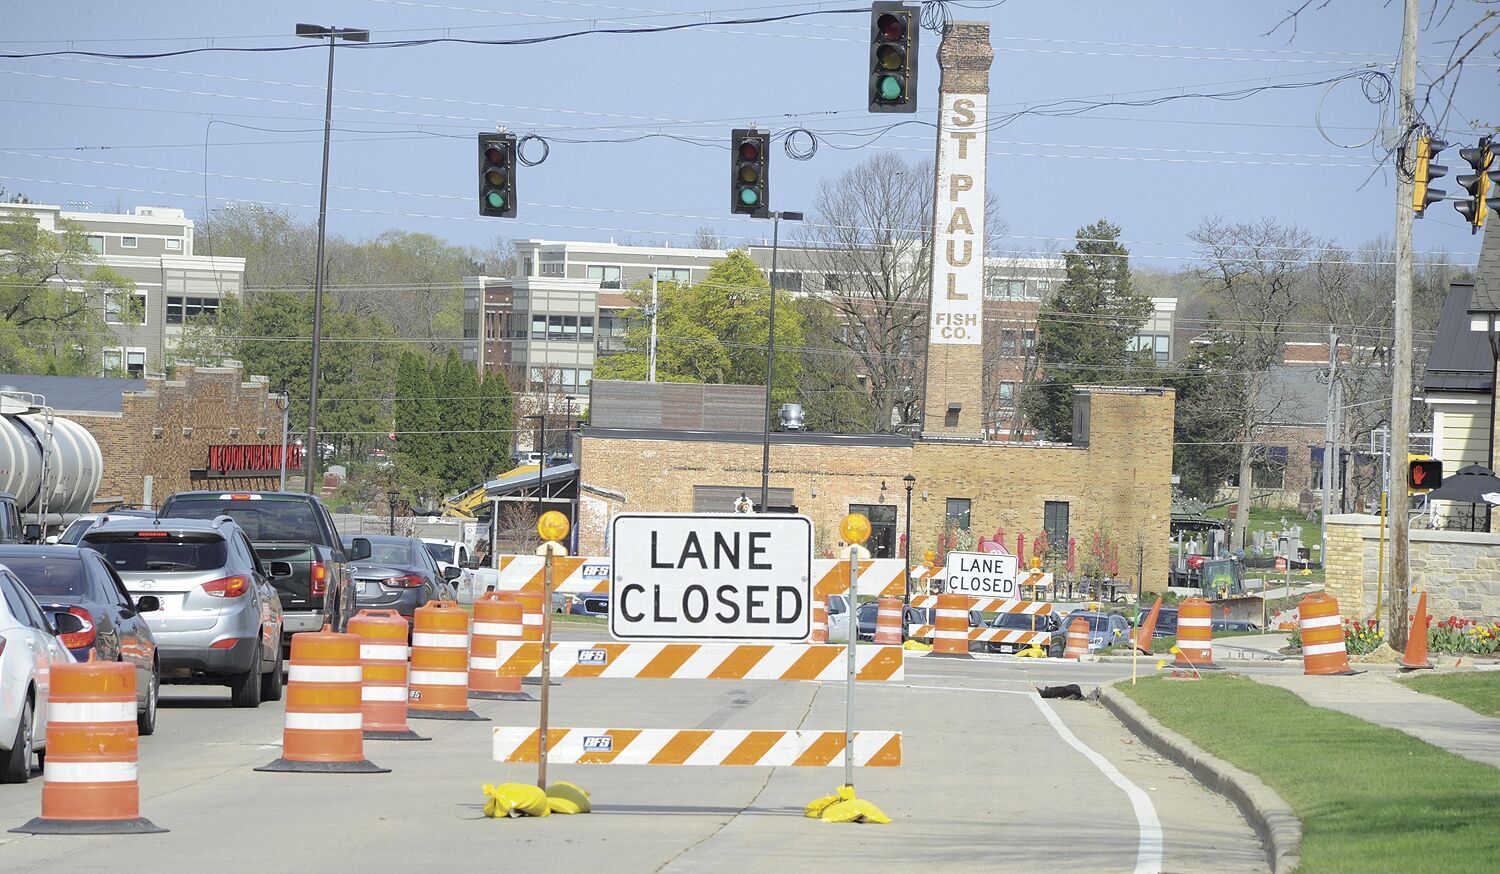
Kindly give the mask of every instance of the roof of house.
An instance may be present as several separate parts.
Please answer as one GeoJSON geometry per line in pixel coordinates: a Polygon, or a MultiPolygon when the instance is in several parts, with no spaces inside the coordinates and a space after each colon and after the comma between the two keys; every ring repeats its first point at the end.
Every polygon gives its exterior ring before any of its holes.
{"type": "Polygon", "coordinates": [[[1423,392],[1488,393],[1494,378],[1494,360],[1486,334],[1470,330],[1469,311],[1472,295],[1476,293],[1475,283],[1451,283],[1437,327],[1436,336],[1423,380],[1423,392]]]}
{"type": "Polygon", "coordinates": [[[1495,223],[1491,223],[1483,235],[1475,277],[1475,286],[1470,311],[1489,312],[1500,312],[1500,232],[1493,237],[1495,223]]]}
{"type": "Polygon", "coordinates": [[[57,410],[85,412],[117,413],[123,410],[123,392],[146,390],[146,380],[102,377],[81,377],[0,373],[0,389],[11,389],[43,395],[48,405],[57,410]]]}

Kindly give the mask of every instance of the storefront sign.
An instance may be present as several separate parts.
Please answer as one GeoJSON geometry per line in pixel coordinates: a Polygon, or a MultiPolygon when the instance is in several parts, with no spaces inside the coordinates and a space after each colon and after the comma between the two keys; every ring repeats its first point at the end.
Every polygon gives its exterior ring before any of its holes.
{"type": "MultiPolygon", "coordinates": [[[[282,467],[282,455],[283,447],[279,444],[215,444],[209,446],[207,468],[205,473],[208,477],[251,476],[279,474],[282,467]]],[[[286,446],[287,468],[293,470],[301,468],[304,463],[303,447],[296,444],[286,446]]]]}

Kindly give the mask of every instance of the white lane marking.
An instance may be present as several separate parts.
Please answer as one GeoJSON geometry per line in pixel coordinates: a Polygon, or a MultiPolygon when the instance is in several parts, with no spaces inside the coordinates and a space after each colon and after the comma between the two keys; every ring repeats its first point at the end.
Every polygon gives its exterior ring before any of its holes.
{"type": "Polygon", "coordinates": [[[1026,691],[971,687],[942,686],[923,684],[896,684],[898,688],[924,689],[948,691],[977,692],[1028,695],[1034,695],[1034,691],[1026,691]]]}
{"type": "Polygon", "coordinates": [[[1139,828],[1139,839],[1135,874],[1149,874],[1161,871],[1163,859],[1163,839],[1160,821],[1148,795],[1119,771],[1112,763],[1080,741],[1060,719],[1047,701],[1037,696],[1032,696],[1039,709],[1062,739],[1096,766],[1107,778],[1124,792],[1131,803],[1139,828]]]}

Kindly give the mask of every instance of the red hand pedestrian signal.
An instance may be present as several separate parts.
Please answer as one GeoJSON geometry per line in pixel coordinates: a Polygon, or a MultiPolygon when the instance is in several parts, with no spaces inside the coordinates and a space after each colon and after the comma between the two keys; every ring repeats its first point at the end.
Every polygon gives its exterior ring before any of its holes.
{"type": "Polygon", "coordinates": [[[1442,484],[1442,462],[1436,459],[1424,458],[1411,458],[1409,462],[1407,487],[1411,490],[1428,491],[1436,488],[1442,484]]]}
{"type": "Polygon", "coordinates": [[[1426,474],[1425,468],[1417,465],[1414,465],[1411,471],[1412,484],[1416,486],[1421,486],[1426,474]]]}

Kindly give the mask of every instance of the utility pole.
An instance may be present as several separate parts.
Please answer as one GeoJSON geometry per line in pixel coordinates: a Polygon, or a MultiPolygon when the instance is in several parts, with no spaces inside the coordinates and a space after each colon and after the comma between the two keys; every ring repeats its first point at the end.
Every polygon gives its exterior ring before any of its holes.
{"type": "Polygon", "coordinates": [[[1342,418],[1336,402],[1337,389],[1337,349],[1338,337],[1331,325],[1329,331],[1329,381],[1326,414],[1322,471],[1322,515],[1320,531],[1320,562],[1326,569],[1327,541],[1327,519],[1331,511],[1331,497],[1335,466],[1333,445],[1336,419],[1342,418]]]}
{"type": "Polygon", "coordinates": [[[658,313],[658,283],[657,274],[653,270],[651,277],[650,336],[650,342],[648,354],[649,366],[649,382],[656,383],[657,367],[657,335],[658,313]]]}
{"type": "Polygon", "coordinates": [[[772,412],[772,388],[774,376],[774,363],[775,345],[774,341],[776,302],[777,261],[779,246],[779,224],[781,220],[802,221],[804,217],[803,213],[790,211],[776,211],[769,214],[773,224],[772,257],[770,275],[770,292],[768,322],[767,368],[765,392],[765,410],[763,428],[761,502],[761,512],[769,512],[770,423],[772,412]]]}
{"type": "Polygon", "coordinates": [[[360,42],[369,42],[369,31],[364,29],[329,27],[298,23],[295,30],[297,36],[328,40],[329,53],[327,77],[318,227],[317,234],[309,400],[308,438],[305,459],[305,491],[316,495],[320,491],[314,484],[320,458],[317,422],[320,372],[321,335],[325,270],[324,256],[326,232],[326,209],[330,152],[332,94],[334,71],[335,45],[339,39],[360,42]]]}
{"type": "Polygon", "coordinates": [[[1398,165],[1396,175],[1396,253],[1394,336],[1395,344],[1391,421],[1390,478],[1392,511],[1388,515],[1391,543],[1391,557],[1388,642],[1393,649],[1403,651],[1408,637],[1409,577],[1408,530],[1408,504],[1405,479],[1394,476],[1394,464],[1405,463],[1409,449],[1412,356],[1413,208],[1414,179],[1408,166],[1406,145],[1411,140],[1416,120],[1415,97],[1419,0],[1405,0],[1399,64],[1399,124],[1396,154],[1398,165]]]}

